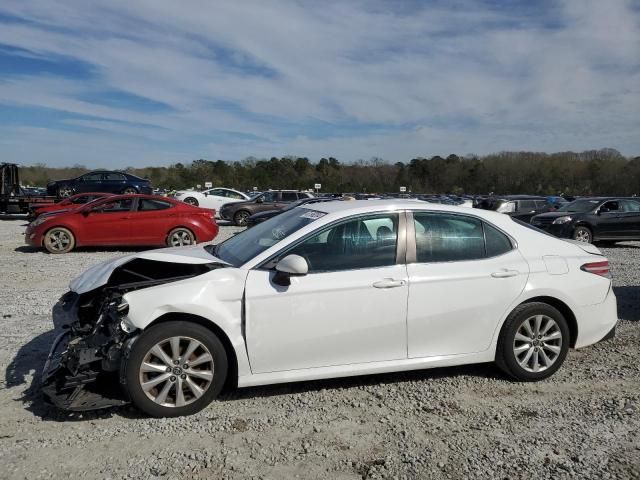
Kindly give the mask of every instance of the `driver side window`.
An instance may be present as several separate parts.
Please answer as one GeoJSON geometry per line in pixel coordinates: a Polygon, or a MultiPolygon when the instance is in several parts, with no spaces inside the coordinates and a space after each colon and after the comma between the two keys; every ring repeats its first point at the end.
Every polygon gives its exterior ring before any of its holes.
{"type": "Polygon", "coordinates": [[[398,214],[385,214],[384,215],[362,216],[330,227],[314,235],[287,252],[283,256],[291,254],[299,255],[306,259],[309,267],[309,273],[337,271],[371,268],[394,265],[396,261],[396,249],[398,225],[398,214]]]}
{"type": "Polygon", "coordinates": [[[265,202],[273,202],[277,201],[277,193],[275,192],[265,192],[260,198],[265,202]]]}
{"type": "Polygon", "coordinates": [[[619,202],[617,201],[609,201],[605,203],[604,203],[601,208],[606,209],[606,211],[613,212],[617,212],[619,209],[619,202]]]}
{"type": "Polygon", "coordinates": [[[94,210],[103,213],[109,213],[129,211],[131,208],[133,200],[129,198],[130,199],[123,199],[111,202],[106,203],[95,207],[94,210]]]}

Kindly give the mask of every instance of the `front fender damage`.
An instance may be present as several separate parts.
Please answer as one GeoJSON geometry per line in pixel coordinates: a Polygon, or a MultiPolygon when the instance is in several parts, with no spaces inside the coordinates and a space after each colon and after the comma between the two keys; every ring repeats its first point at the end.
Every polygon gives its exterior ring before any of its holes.
{"type": "Polygon", "coordinates": [[[122,298],[127,292],[147,288],[196,276],[224,266],[218,263],[198,264],[170,263],[137,258],[115,268],[106,284],[89,292],[79,293],[70,291],[63,295],[54,307],[52,313],[54,326],[61,331],[52,346],[44,367],[41,379],[42,392],[49,402],[63,410],[80,411],[97,409],[126,404],[129,400],[126,393],[124,372],[128,353],[140,332],[126,327],[121,320],[128,310],[128,305],[122,298]]]}

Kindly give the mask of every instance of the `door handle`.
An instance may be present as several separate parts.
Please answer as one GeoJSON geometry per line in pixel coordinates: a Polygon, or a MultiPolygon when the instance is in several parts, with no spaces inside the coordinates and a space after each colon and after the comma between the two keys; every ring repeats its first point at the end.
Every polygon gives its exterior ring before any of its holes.
{"type": "Polygon", "coordinates": [[[503,271],[494,272],[490,275],[494,278],[504,278],[513,277],[519,274],[520,273],[516,270],[501,270],[503,271]]]}
{"type": "Polygon", "coordinates": [[[394,288],[403,286],[406,284],[405,280],[398,280],[391,278],[385,278],[385,279],[378,281],[377,281],[373,283],[373,287],[378,288],[394,288]]]}

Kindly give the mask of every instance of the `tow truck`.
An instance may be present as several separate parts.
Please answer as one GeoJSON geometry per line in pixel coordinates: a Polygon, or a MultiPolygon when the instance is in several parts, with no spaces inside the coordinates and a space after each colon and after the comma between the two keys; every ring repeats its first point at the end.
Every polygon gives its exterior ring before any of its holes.
{"type": "Polygon", "coordinates": [[[35,195],[27,191],[20,186],[18,165],[11,163],[0,163],[0,213],[13,214],[17,213],[22,214],[29,213],[29,210],[32,205],[38,205],[55,203],[58,198],[50,196],[35,195]]]}

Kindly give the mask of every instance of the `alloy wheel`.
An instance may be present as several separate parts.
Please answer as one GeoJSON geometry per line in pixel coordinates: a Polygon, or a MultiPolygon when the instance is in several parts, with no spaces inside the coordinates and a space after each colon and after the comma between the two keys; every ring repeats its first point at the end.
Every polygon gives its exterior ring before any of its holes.
{"type": "Polygon", "coordinates": [[[64,252],[68,248],[72,241],[71,237],[66,231],[62,230],[53,230],[46,236],[46,240],[47,246],[50,251],[60,252],[64,252]]]}
{"type": "Polygon", "coordinates": [[[193,197],[187,197],[184,201],[184,203],[186,203],[190,205],[197,206],[199,205],[198,200],[193,197]]]}
{"type": "Polygon", "coordinates": [[[586,243],[590,243],[591,241],[591,236],[589,231],[584,228],[579,228],[575,231],[574,238],[574,239],[580,242],[586,243]]]}
{"type": "Polygon", "coordinates": [[[71,196],[72,194],[73,196],[73,189],[69,187],[61,187],[58,192],[58,196],[62,198],[66,198],[71,196]]]}
{"type": "Polygon", "coordinates": [[[177,230],[171,233],[169,240],[170,245],[175,247],[191,245],[195,243],[193,236],[189,231],[180,229],[182,230],[177,230]]]}
{"type": "Polygon", "coordinates": [[[244,211],[241,211],[235,214],[235,223],[239,226],[245,226],[247,223],[248,217],[250,216],[248,212],[244,211]]]}
{"type": "Polygon", "coordinates": [[[166,339],[156,344],[146,353],[140,366],[139,375],[140,386],[147,397],[157,404],[166,407],[183,407],[196,401],[208,390],[212,383],[214,375],[214,362],[211,353],[204,344],[195,339],[188,337],[175,336],[166,339]]]}
{"type": "Polygon", "coordinates": [[[553,365],[560,355],[562,348],[562,333],[559,326],[555,320],[546,315],[539,314],[539,315],[532,316],[523,321],[516,332],[513,344],[513,352],[517,362],[524,370],[535,373],[544,371],[553,365]]]}
{"type": "Polygon", "coordinates": [[[136,188],[129,187],[127,188],[125,188],[122,193],[125,194],[135,194],[138,192],[134,189],[136,188]]]}

